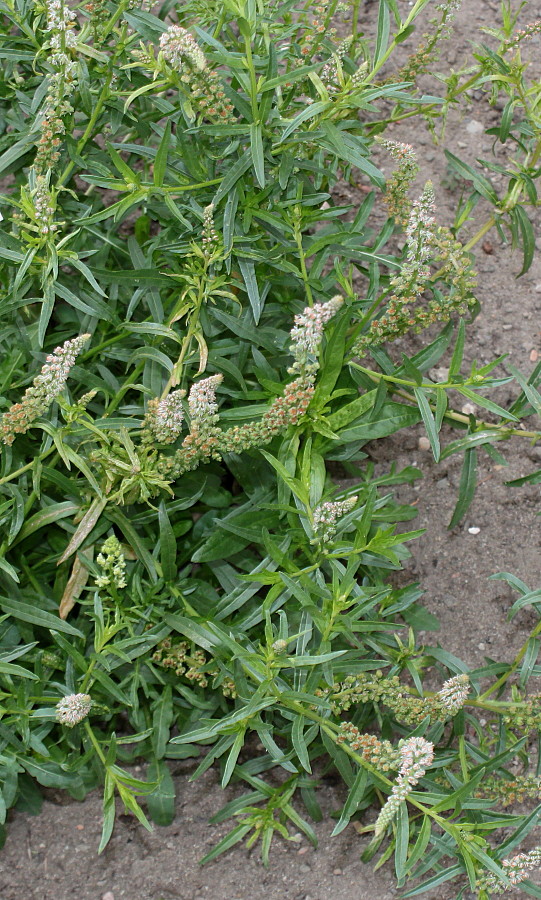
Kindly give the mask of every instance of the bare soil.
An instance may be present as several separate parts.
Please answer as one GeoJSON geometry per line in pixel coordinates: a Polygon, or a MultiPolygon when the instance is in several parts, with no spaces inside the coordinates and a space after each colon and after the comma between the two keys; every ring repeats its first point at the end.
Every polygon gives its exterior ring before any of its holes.
{"type": "MultiPolygon", "coordinates": [[[[0,896],[5,900],[166,900],[329,900],[390,900],[401,893],[395,890],[392,863],[376,872],[359,860],[367,841],[351,824],[339,837],[330,839],[333,819],[315,825],[320,844],[316,851],[303,838],[288,843],[276,840],[269,870],[262,867],[257,850],[239,846],[202,869],[197,862],[227,831],[231,824],[209,825],[208,820],[239,788],[234,786],[222,793],[213,771],[192,783],[188,776],[196,765],[186,760],[174,768],[178,791],[177,817],[172,825],[149,834],[130,817],[120,814],[112,840],[102,856],[96,856],[101,824],[100,795],[94,792],[81,804],[50,792],[39,817],[20,812],[11,813],[9,836],[0,862],[0,896]]],[[[415,502],[419,515],[414,527],[426,527],[426,533],[413,546],[408,575],[425,588],[425,606],[438,617],[441,630],[424,635],[427,646],[438,643],[473,667],[482,664],[484,659],[511,660],[533,625],[533,613],[524,610],[510,624],[505,616],[514,597],[504,582],[487,580],[494,572],[511,571],[532,588],[541,585],[539,486],[509,487],[504,482],[541,468],[541,449],[520,438],[501,446],[508,464],[503,467],[481,453],[478,493],[465,521],[451,532],[447,528],[457,496],[461,458],[455,455],[437,466],[418,442],[424,431],[419,427],[368,447],[371,456],[384,471],[394,459],[400,467],[417,464],[425,478],[414,487],[401,488],[398,495],[403,502],[415,502]]],[[[521,254],[503,245],[492,232],[483,248],[477,248],[478,295],[483,310],[469,330],[468,359],[484,363],[503,353],[521,371],[529,374],[541,349],[541,253],[527,274],[517,281],[521,254]]],[[[444,146],[472,164],[477,156],[489,157],[492,147],[479,124],[492,124],[498,113],[481,94],[474,95],[464,117],[451,116],[444,142],[437,146],[419,122],[401,125],[392,136],[413,144],[422,162],[422,176],[434,181],[440,222],[451,222],[458,195],[450,186],[444,146]]],[[[483,39],[480,29],[497,19],[500,4],[483,0],[464,0],[453,38],[444,45],[439,69],[458,68],[468,55],[471,41],[483,39]]],[[[342,802],[341,788],[323,778],[320,797],[326,813],[331,814],[342,802]]],[[[432,900],[454,900],[460,887],[447,884],[425,896],[432,900]]],[[[526,2],[521,23],[541,17],[541,2],[526,2]]],[[[527,54],[539,64],[540,38],[534,38],[527,54]]],[[[517,390],[503,387],[496,400],[503,402],[517,390]]],[[[362,14],[373,21],[375,4],[367,3],[362,14]]],[[[515,900],[526,895],[518,890],[505,895],[515,900]]],[[[540,837],[531,835],[532,846],[540,837]]],[[[382,154],[381,165],[389,165],[382,154]]]]}

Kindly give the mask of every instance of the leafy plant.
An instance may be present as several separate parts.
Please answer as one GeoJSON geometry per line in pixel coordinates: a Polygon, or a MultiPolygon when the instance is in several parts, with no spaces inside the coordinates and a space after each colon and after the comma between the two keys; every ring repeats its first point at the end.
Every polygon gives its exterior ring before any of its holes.
{"type": "MultiPolygon", "coordinates": [[[[287,839],[289,824],[316,840],[307,817],[318,818],[317,783],[322,766],[335,766],[348,790],[334,833],[379,802],[383,810],[363,829],[374,833],[367,860],[386,842],[381,861],[394,854],[398,885],[418,879],[405,896],[415,896],[457,876],[483,900],[515,880],[533,897],[541,893],[526,877],[540,855],[507,857],[535,825],[537,811],[526,817],[493,808],[512,796],[539,798],[539,775],[529,772],[526,746],[539,720],[539,698],[526,690],[537,670],[539,624],[512,664],[493,662],[474,672],[442,648],[418,646],[416,632],[436,627],[415,584],[397,589],[388,582],[421,532],[398,530],[416,511],[393,500],[392,487],[421,477],[414,467],[377,476],[362,447],[422,421],[436,460],[463,451],[464,469],[452,524],[461,520],[474,494],[476,452],[512,437],[540,438],[520,421],[541,407],[540,372],[495,374],[501,359],[462,374],[467,318],[477,311],[471,249],[494,226],[523,248],[523,273],[534,258],[533,232],[524,205],[535,204],[540,142],[537,84],[530,82],[519,50],[536,26],[521,34],[506,3],[501,32],[492,31],[468,71],[448,77],[441,98],[419,93],[415,81],[433,61],[459,3],[435,4],[436,21],[404,66],[389,66],[429,2],[417,0],[403,19],[396,0],[380,0],[374,41],[361,31],[360,4],[354,2],[346,41],[331,26],[341,11],[335,1],[298,9],[291,3],[200,2],[144,8],[132,3],[5,3],[3,10],[1,173],[6,176],[0,249],[2,261],[0,548],[0,757],[2,820],[12,805],[39,810],[39,785],[64,788],[76,799],[104,783],[103,850],[113,831],[116,793],[145,826],[174,818],[174,785],[165,760],[201,756],[196,775],[217,764],[225,787],[232,779],[249,787],[215,817],[239,820],[206,860],[246,838],[268,859],[274,832],[287,839]],[[473,86],[510,96],[494,135],[518,152],[504,170],[509,188],[501,198],[483,174],[449,154],[451,168],[473,185],[451,228],[435,225],[433,186],[411,199],[417,166],[414,148],[382,137],[388,125],[416,115],[434,129],[473,86]],[[391,342],[432,325],[439,330],[415,354],[393,361],[391,342]],[[458,237],[481,197],[492,205],[492,214],[465,246],[458,237]],[[359,205],[337,206],[332,190],[344,181],[357,188],[361,179],[364,199],[359,205]],[[489,399],[490,389],[515,379],[520,389],[509,410],[489,399]],[[398,165],[387,182],[371,157],[376,138],[398,165]],[[486,411],[486,421],[454,411],[448,399],[458,393],[486,411]],[[333,483],[329,461],[355,473],[354,488],[333,483]],[[426,374],[450,351],[449,378],[437,384],[426,374]],[[382,198],[390,215],[379,230],[373,223],[372,207],[382,198]],[[461,436],[441,448],[442,423],[461,428],[461,436]],[[139,758],[148,762],[146,781],[133,777],[128,766],[139,758]],[[265,752],[247,756],[246,740],[255,733],[265,752]],[[518,780],[509,769],[517,759],[525,768],[518,780]]],[[[506,573],[520,597],[511,611],[539,604],[538,593],[506,573]]]]}

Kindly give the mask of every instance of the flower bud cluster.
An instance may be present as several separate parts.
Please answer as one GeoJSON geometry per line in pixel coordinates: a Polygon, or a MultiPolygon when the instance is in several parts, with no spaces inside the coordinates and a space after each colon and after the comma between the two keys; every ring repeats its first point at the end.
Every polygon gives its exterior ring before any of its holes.
{"type": "Polygon", "coordinates": [[[316,695],[323,697],[329,702],[333,713],[337,715],[357,704],[370,702],[383,704],[392,710],[398,720],[412,726],[418,725],[428,716],[434,721],[444,721],[457,714],[467,700],[469,680],[466,675],[456,676],[445,682],[440,692],[428,697],[416,697],[407,692],[397,676],[387,677],[379,670],[372,673],[361,673],[355,676],[348,676],[343,683],[336,683],[330,687],[316,690],[316,695]]]}
{"type": "Polygon", "coordinates": [[[184,416],[182,405],[182,400],[186,392],[182,390],[177,390],[162,399],[154,398],[149,401],[146,415],[142,425],[143,429],[142,439],[145,444],[155,442],[169,444],[173,443],[181,433],[184,416]]]}
{"type": "Polygon", "coordinates": [[[439,56],[439,45],[441,40],[451,37],[451,27],[455,14],[460,8],[462,0],[445,0],[447,1],[437,4],[435,8],[440,14],[439,19],[434,19],[431,23],[434,27],[433,32],[425,32],[422,36],[421,41],[415,52],[410,56],[404,66],[389,80],[394,83],[407,81],[416,82],[419,76],[429,71],[431,65],[436,62],[439,56]]]}
{"type": "Polygon", "coordinates": [[[517,702],[516,706],[512,706],[503,713],[503,721],[511,727],[525,731],[527,731],[541,728],[541,693],[529,695],[527,700],[517,702]]]}
{"type": "MultiPolygon", "coordinates": [[[[209,682],[209,678],[218,675],[215,660],[211,657],[207,658],[205,652],[185,641],[175,641],[168,637],[159,643],[152,656],[152,660],[163,667],[171,670],[179,677],[183,677],[193,684],[201,688],[206,688],[209,682]]],[[[237,695],[235,682],[227,676],[221,681],[220,686],[223,696],[230,699],[235,699],[237,695]]]]}
{"type": "Polygon", "coordinates": [[[161,56],[179,75],[182,83],[194,105],[202,117],[224,121],[234,121],[232,104],[228,101],[221,81],[217,72],[209,68],[205,55],[192,35],[185,29],[177,25],[171,25],[162,35],[160,39],[161,56]]]}
{"type": "Polygon", "coordinates": [[[56,348],[52,354],[48,355],[39,375],[35,378],[32,386],[27,389],[21,402],[15,404],[4,414],[0,418],[0,440],[11,446],[17,434],[25,433],[31,426],[47,409],[64,388],[70,371],[74,364],[77,357],[90,338],[90,334],[84,334],[74,339],[66,341],[63,345],[56,348]]]}
{"type": "Polygon", "coordinates": [[[292,343],[290,348],[295,360],[293,366],[289,369],[289,373],[312,371],[317,370],[318,366],[315,356],[321,341],[325,324],[334,316],[343,303],[342,297],[336,296],[324,303],[317,303],[304,309],[303,314],[297,314],[294,319],[294,326],[291,332],[292,343]]]}
{"type": "Polygon", "coordinates": [[[314,512],[314,527],[317,537],[324,543],[331,541],[336,532],[336,524],[339,519],[351,511],[354,507],[358,499],[356,495],[342,501],[324,502],[317,507],[314,512]]]}
{"type": "Polygon", "coordinates": [[[328,0],[324,0],[313,8],[313,18],[309,25],[306,26],[305,32],[299,41],[301,58],[299,64],[306,64],[313,61],[318,47],[324,36],[333,38],[336,34],[336,29],[328,27],[327,19],[329,12],[329,8],[330,4],[328,0]]]}
{"type": "Polygon", "coordinates": [[[215,424],[218,418],[218,404],[216,400],[216,389],[223,379],[222,374],[216,374],[193,384],[190,390],[188,400],[188,405],[192,427],[196,424],[198,428],[205,428],[205,426],[215,424]]]}
{"type": "Polygon", "coordinates": [[[216,671],[210,671],[206,668],[208,661],[204,651],[192,647],[189,643],[184,641],[176,642],[167,637],[157,645],[157,649],[152,656],[153,661],[166,668],[172,669],[177,676],[183,676],[191,682],[203,688],[208,687],[208,676],[216,674],[216,671]]]}
{"type": "Polygon", "coordinates": [[[434,758],[434,749],[433,744],[421,737],[411,737],[399,743],[400,766],[397,780],[387,801],[381,811],[375,825],[375,835],[377,836],[383,832],[394,818],[401,804],[407,797],[413,788],[423,776],[431,764],[434,758]]]}
{"type": "Polygon", "coordinates": [[[201,240],[203,252],[206,259],[210,259],[216,252],[219,249],[220,243],[219,237],[215,228],[213,215],[214,211],[214,205],[210,204],[203,210],[203,222],[201,240]]]}
{"type": "Polygon", "coordinates": [[[460,243],[454,239],[447,228],[435,225],[432,185],[428,182],[422,196],[413,204],[406,229],[407,243],[406,260],[399,274],[391,280],[392,292],[386,309],[380,317],[372,321],[369,332],[361,335],[351,350],[354,355],[365,353],[371,346],[377,346],[385,341],[391,341],[408,332],[418,333],[434,322],[447,322],[455,312],[463,316],[475,302],[473,294],[475,279],[471,266],[471,260],[460,243]],[[447,297],[440,291],[435,292],[430,279],[430,262],[442,263],[437,276],[448,289],[447,297]],[[432,289],[434,296],[424,304],[418,303],[424,291],[432,289]]]}
{"type": "Polygon", "coordinates": [[[468,697],[470,688],[470,681],[468,675],[464,674],[460,674],[451,678],[446,681],[441,689],[434,695],[434,700],[440,705],[442,710],[447,711],[452,716],[457,714],[463,707],[468,697]]]}
{"type": "Polygon", "coordinates": [[[124,589],[127,584],[125,575],[126,563],[121,544],[117,538],[113,535],[106,539],[101,548],[101,551],[96,558],[97,564],[102,568],[102,574],[95,579],[96,586],[101,589],[111,587],[118,589],[124,589]]]}
{"type": "Polygon", "coordinates": [[[36,186],[31,194],[31,200],[34,211],[35,220],[38,232],[45,237],[55,232],[58,227],[54,222],[56,203],[48,184],[48,177],[40,174],[36,178],[36,186]]]}
{"type": "MultiPolygon", "coordinates": [[[[528,853],[521,853],[508,859],[504,859],[501,864],[504,871],[512,886],[519,884],[525,880],[528,876],[528,872],[541,865],[541,847],[537,847],[528,853]]],[[[491,894],[502,894],[511,889],[494,873],[488,871],[487,874],[480,877],[477,881],[475,886],[477,891],[485,891],[491,894]]]]}
{"type": "Polygon", "coordinates": [[[330,95],[339,92],[342,86],[343,79],[341,63],[346,56],[351,45],[353,39],[350,35],[340,43],[335,52],[331,60],[327,61],[323,67],[321,74],[321,80],[330,95]]]}
{"type": "Polygon", "coordinates": [[[517,31],[509,41],[505,42],[502,48],[502,52],[504,53],[517,48],[523,40],[530,39],[536,35],[541,33],[541,19],[528,24],[525,28],[517,31]]]}
{"type": "Polygon", "coordinates": [[[340,727],[340,731],[337,737],[337,744],[347,743],[355,751],[361,754],[363,758],[380,771],[384,772],[399,769],[400,752],[388,740],[380,741],[375,735],[362,733],[351,722],[343,722],[340,727]]]}
{"type": "Polygon", "coordinates": [[[71,694],[62,698],[56,706],[56,721],[66,726],[72,728],[86,718],[92,707],[92,699],[88,694],[82,693],[77,694],[71,694]]]}
{"type": "MultiPolygon", "coordinates": [[[[199,420],[192,417],[191,431],[185,438],[181,446],[172,457],[159,456],[157,469],[169,478],[175,479],[185,472],[195,469],[200,463],[219,458],[221,453],[240,452],[266,444],[290,425],[296,424],[306,412],[314,393],[313,376],[301,376],[285,387],[283,396],[275,399],[260,421],[256,423],[248,423],[222,431],[215,423],[219,417],[213,414],[199,420]]],[[[199,403],[200,390],[192,400],[199,403]]]]}
{"type": "Polygon", "coordinates": [[[63,119],[74,111],[69,98],[76,88],[78,67],[76,61],[68,54],[76,49],[77,38],[74,28],[76,15],[65,0],[46,0],[47,16],[47,31],[52,52],[47,59],[54,70],[49,77],[48,91],[43,108],[43,118],[37,154],[34,163],[34,169],[39,174],[45,173],[58,161],[60,148],[66,129],[63,119]]]}
{"type": "Polygon", "coordinates": [[[188,400],[190,419],[190,432],[184,439],[182,445],[171,458],[160,454],[157,463],[157,471],[165,477],[173,479],[207,461],[220,458],[221,453],[239,452],[266,444],[290,425],[295,425],[306,413],[314,392],[314,379],[318,366],[317,349],[322,337],[324,325],[341,306],[342,298],[336,297],[326,303],[306,308],[303,314],[295,317],[295,325],[291,332],[293,354],[296,360],[290,372],[300,374],[285,387],[283,395],[275,399],[260,421],[256,423],[248,423],[223,431],[218,424],[218,407],[215,395],[216,388],[222,379],[221,375],[211,376],[191,386],[188,400]]]}
{"type": "Polygon", "coordinates": [[[511,779],[494,776],[485,776],[475,792],[475,798],[486,798],[499,801],[504,807],[513,804],[522,803],[526,799],[541,800],[541,776],[517,776],[511,779]]]}
{"type": "Polygon", "coordinates": [[[399,223],[406,227],[408,222],[411,206],[407,193],[419,170],[416,153],[411,145],[404,143],[386,139],[376,138],[377,142],[381,144],[390,154],[392,158],[398,162],[398,167],[392,175],[386,182],[385,193],[385,200],[390,214],[399,223]]]}

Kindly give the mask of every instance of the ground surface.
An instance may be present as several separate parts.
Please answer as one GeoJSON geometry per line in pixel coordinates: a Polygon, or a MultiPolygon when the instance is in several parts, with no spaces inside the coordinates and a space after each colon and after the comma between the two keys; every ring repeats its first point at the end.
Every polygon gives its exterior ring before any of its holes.
{"type": "MultiPolygon", "coordinates": [[[[212,772],[191,784],[187,778],[193,767],[188,760],[177,765],[178,811],[174,824],[149,835],[128,816],[120,816],[111,843],[101,858],[96,856],[100,830],[100,798],[96,793],[80,804],[52,795],[37,818],[19,812],[11,815],[9,836],[0,861],[0,897],[4,900],[197,900],[389,900],[396,896],[392,867],[375,873],[358,859],[366,841],[351,827],[331,840],[332,823],[316,825],[320,846],[315,852],[306,841],[276,844],[269,871],[263,868],[256,852],[239,847],[202,869],[197,862],[228,829],[228,825],[210,826],[207,821],[234,792],[234,787],[224,796],[212,772]]],[[[393,459],[401,466],[416,464],[425,472],[423,481],[399,494],[403,501],[415,500],[420,515],[414,527],[426,527],[426,533],[416,544],[407,574],[426,588],[425,605],[440,619],[441,631],[425,635],[427,645],[437,642],[472,666],[481,664],[485,656],[511,660],[533,623],[532,614],[524,611],[510,625],[505,619],[513,595],[504,583],[486,579],[497,571],[511,571],[533,588],[541,585],[539,487],[508,488],[503,482],[541,467],[541,448],[530,447],[527,440],[517,440],[503,449],[509,466],[501,469],[485,455],[481,460],[480,489],[464,523],[452,532],[447,531],[460,476],[460,457],[453,457],[436,467],[429,452],[419,449],[420,428],[369,447],[371,456],[384,470],[393,459]]],[[[509,361],[524,372],[530,372],[541,349],[541,255],[526,276],[516,281],[521,258],[491,235],[490,244],[476,254],[482,311],[469,333],[468,358],[485,362],[502,353],[509,353],[509,361]]],[[[392,135],[413,144],[423,162],[423,176],[435,180],[440,222],[450,222],[456,197],[446,186],[446,162],[443,153],[418,123],[392,135]]],[[[444,145],[467,161],[490,153],[477,123],[491,123],[494,112],[479,95],[463,117],[451,119],[444,145]]],[[[443,50],[441,68],[458,67],[466,56],[469,40],[481,37],[479,29],[497,17],[498,3],[465,0],[454,37],[443,50]]],[[[322,804],[329,813],[341,805],[338,789],[330,782],[322,787],[322,804]]],[[[446,885],[426,896],[431,900],[454,900],[459,890],[455,885],[446,885]]],[[[522,19],[527,22],[541,16],[541,2],[527,2],[522,19]]],[[[538,39],[529,52],[535,57],[541,46],[538,39]]],[[[374,4],[368,3],[365,15],[373,18],[374,4]]],[[[526,896],[522,891],[505,895],[513,899],[526,896]]]]}

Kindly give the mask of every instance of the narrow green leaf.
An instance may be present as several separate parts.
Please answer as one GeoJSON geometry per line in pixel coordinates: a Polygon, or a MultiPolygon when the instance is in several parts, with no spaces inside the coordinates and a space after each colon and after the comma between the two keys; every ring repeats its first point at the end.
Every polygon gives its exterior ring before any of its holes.
{"type": "Polygon", "coordinates": [[[527,272],[531,266],[533,260],[535,249],[535,233],[531,222],[524,209],[523,205],[519,202],[511,212],[511,216],[519,231],[521,236],[523,255],[523,263],[522,268],[517,277],[521,276],[527,272]]]}
{"type": "Polygon", "coordinates": [[[75,636],[83,638],[82,632],[53,614],[18,600],[7,598],[0,596],[0,607],[9,615],[16,619],[54,631],[66,633],[75,636]]]}
{"type": "Polygon", "coordinates": [[[150,762],[147,772],[148,780],[152,782],[158,782],[158,786],[150,793],[145,796],[149,815],[153,822],[161,826],[166,826],[171,824],[175,816],[175,788],[173,779],[166,763],[161,758],[150,762]]]}
{"type": "Polygon", "coordinates": [[[166,506],[163,499],[159,504],[158,512],[160,543],[160,559],[163,577],[166,582],[173,582],[177,576],[177,567],[176,562],[177,548],[175,535],[168,516],[166,506]]]}
{"type": "Polygon", "coordinates": [[[473,447],[465,450],[459,489],[459,496],[450,522],[448,527],[453,528],[462,520],[473,500],[475,492],[477,479],[476,473],[477,467],[477,449],[473,447]]]}
{"type": "Polygon", "coordinates": [[[377,29],[376,40],[373,61],[373,66],[376,66],[380,59],[384,55],[388,45],[390,30],[390,18],[388,5],[386,0],[380,0],[378,12],[377,29]]]}
{"type": "Polygon", "coordinates": [[[167,161],[168,157],[171,131],[171,120],[168,120],[156,154],[153,171],[153,183],[160,188],[163,184],[167,168],[167,161]]]}
{"type": "Polygon", "coordinates": [[[435,461],[438,462],[440,457],[440,446],[437,426],[426,394],[421,388],[415,387],[414,392],[425,427],[435,461]]]}
{"type": "Polygon", "coordinates": [[[253,165],[257,180],[261,188],[265,188],[265,165],[261,124],[251,124],[250,129],[251,153],[253,165]]]}
{"type": "Polygon", "coordinates": [[[458,326],[456,342],[449,367],[449,377],[458,376],[461,368],[464,351],[465,339],[465,324],[463,319],[460,319],[458,326]]]}
{"type": "Polygon", "coordinates": [[[237,255],[237,260],[245,285],[256,326],[259,322],[263,306],[263,304],[256,278],[255,270],[255,266],[252,261],[237,255]]]}

